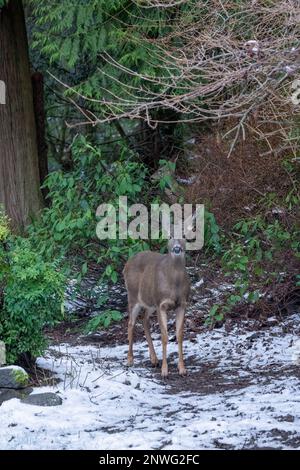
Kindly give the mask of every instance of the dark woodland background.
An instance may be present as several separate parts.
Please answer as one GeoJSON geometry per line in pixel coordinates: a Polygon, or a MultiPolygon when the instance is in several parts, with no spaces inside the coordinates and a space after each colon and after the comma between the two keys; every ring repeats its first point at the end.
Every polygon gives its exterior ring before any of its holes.
{"type": "Polygon", "coordinates": [[[191,254],[187,263],[213,285],[219,285],[226,277],[234,286],[199,313],[199,322],[210,327],[247,317],[257,318],[260,323],[273,314],[280,318],[290,312],[299,301],[300,278],[299,263],[299,158],[300,136],[297,80],[300,67],[299,1],[186,1],[100,0],[72,1],[0,0],[0,79],[6,83],[6,105],[0,105],[0,157],[0,337],[6,342],[9,362],[39,355],[45,346],[44,328],[79,321],[89,331],[122,320],[121,312],[109,303],[113,286],[121,281],[121,268],[129,256],[144,249],[165,250],[164,241],[122,240],[100,242],[96,236],[96,207],[105,201],[117,205],[120,194],[128,197],[128,203],[179,202],[205,203],[205,246],[201,252],[191,254]],[[66,292],[73,299],[82,299],[75,313],[64,308],[66,292]],[[98,315],[89,320],[89,314],[96,311],[98,315]]]}

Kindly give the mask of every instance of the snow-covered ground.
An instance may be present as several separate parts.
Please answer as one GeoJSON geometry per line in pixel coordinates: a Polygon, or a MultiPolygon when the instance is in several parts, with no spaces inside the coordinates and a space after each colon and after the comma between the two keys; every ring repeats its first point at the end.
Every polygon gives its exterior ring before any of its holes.
{"type": "MultiPolygon", "coordinates": [[[[189,375],[185,378],[179,378],[176,371],[177,349],[175,341],[169,343],[169,362],[170,378],[165,382],[160,379],[159,370],[150,369],[146,343],[136,343],[135,348],[135,366],[129,370],[125,366],[127,346],[106,347],[61,345],[49,348],[46,355],[38,360],[39,366],[53,370],[61,380],[56,386],[35,389],[34,393],[45,391],[56,391],[63,399],[63,405],[54,407],[42,407],[23,404],[16,398],[6,402],[0,407],[0,449],[155,449],[276,448],[293,449],[300,448],[300,366],[296,363],[299,359],[299,315],[294,315],[285,323],[254,333],[237,328],[228,334],[224,329],[203,332],[193,341],[184,341],[187,368],[189,375]]],[[[155,338],[156,352],[161,353],[160,340],[155,338]]]]}

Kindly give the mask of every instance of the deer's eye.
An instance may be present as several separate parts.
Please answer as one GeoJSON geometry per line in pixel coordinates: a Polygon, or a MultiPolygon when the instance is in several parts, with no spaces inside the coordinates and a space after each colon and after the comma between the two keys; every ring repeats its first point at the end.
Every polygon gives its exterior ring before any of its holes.
{"type": "Polygon", "coordinates": [[[182,252],[182,248],[179,246],[175,246],[172,251],[176,254],[178,254],[182,252]]]}

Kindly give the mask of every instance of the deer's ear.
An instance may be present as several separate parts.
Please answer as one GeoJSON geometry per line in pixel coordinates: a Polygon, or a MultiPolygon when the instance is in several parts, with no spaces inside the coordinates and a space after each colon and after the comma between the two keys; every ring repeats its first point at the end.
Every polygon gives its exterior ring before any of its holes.
{"type": "Polygon", "coordinates": [[[174,224],[171,223],[170,226],[170,231],[169,235],[171,240],[170,241],[174,238],[174,234],[175,232],[174,228],[174,224]]]}
{"type": "Polygon", "coordinates": [[[172,249],[174,242],[175,241],[171,238],[168,242],[168,251],[170,252],[172,249]]]}

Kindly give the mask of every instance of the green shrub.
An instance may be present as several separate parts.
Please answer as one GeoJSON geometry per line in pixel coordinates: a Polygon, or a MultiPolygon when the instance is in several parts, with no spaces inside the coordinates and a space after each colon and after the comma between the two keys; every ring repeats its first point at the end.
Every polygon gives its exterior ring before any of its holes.
{"type": "Polygon", "coordinates": [[[121,320],[122,316],[119,311],[115,310],[108,309],[106,310],[100,314],[95,316],[89,320],[87,324],[85,325],[84,330],[85,333],[90,333],[95,331],[99,328],[108,328],[111,324],[113,321],[117,321],[121,320]]]}
{"type": "Polygon", "coordinates": [[[7,359],[9,363],[15,362],[22,353],[30,353],[33,357],[42,353],[46,345],[43,329],[45,325],[52,325],[62,318],[64,301],[65,281],[64,275],[59,271],[57,262],[44,262],[40,254],[33,250],[29,240],[18,237],[12,240],[7,240],[6,247],[0,243],[0,263],[2,268],[0,272],[1,297],[0,314],[0,338],[5,342],[7,349],[7,359]]]}
{"type": "Polygon", "coordinates": [[[116,282],[118,278],[118,272],[120,267],[128,257],[135,253],[149,248],[149,244],[145,241],[128,238],[126,240],[118,239],[100,241],[96,235],[97,218],[96,213],[97,207],[102,203],[112,204],[117,210],[119,203],[119,196],[127,196],[128,206],[137,202],[147,204],[154,202],[159,202],[160,182],[149,184],[149,176],[148,171],[144,164],[137,160],[136,155],[125,146],[120,148],[118,159],[107,158],[103,152],[89,143],[84,137],[80,136],[74,142],[72,147],[73,163],[73,170],[68,173],[57,171],[50,173],[45,184],[48,190],[51,206],[44,209],[40,220],[33,224],[29,229],[30,236],[34,241],[44,259],[64,258],[71,267],[76,266],[78,274],[77,278],[79,281],[87,274],[89,262],[96,263],[103,268],[103,279],[116,282]]]}
{"type": "MultiPolygon", "coordinates": [[[[207,212],[205,234],[209,251],[220,255],[223,274],[232,282],[232,288],[222,299],[219,303],[212,306],[205,322],[211,325],[223,320],[228,312],[232,311],[234,307],[247,307],[261,301],[261,305],[267,301],[266,295],[269,287],[281,284],[288,278],[297,288],[300,284],[300,276],[298,267],[300,258],[299,195],[299,168],[295,159],[292,155],[281,162],[289,178],[289,184],[285,193],[267,193],[259,202],[259,210],[257,215],[239,220],[228,233],[220,235],[215,223],[213,215],[207,212]],[[210,236],[215,233],[215,237],[210,236]]],[[[286,295],[288,296],[290,284],[286,283],[286,295]]]]}
{"type": "Polygon", "coordinates": [[[222,242],[221,238],[220,229],[215,218],[214,214],[206,209],[205,208],[204,217],[204,237],[205,247],[206,251],[210,251],[218,255],[222,252],[222,242]]]}
{"type": "Polygon", "coordinates": [[[2,243],[6,241],[10,233],[9,226],[9,220],[7,216],[5,215],[3,210],[0,205],[0,243],[2,243]]]}
{"type": "MultiPolygon", "coordinates": [[[[242,303],[249,305],[257,302],[263,294],[264,288],[273,283],[279,283],[283,280],[280,271],[284,270],[282,262],[288,252],[290,258],[300,258],[300,236],[298,224],[292,224],[288,227],[276,219],[270,223],[264,216],[259,215],[253,218],[243,219],[234,225],[230,239],[228,236],[222,254],[221,262],[223,273],[233,281],[233,290],[223,299],[222,303],[213,305],[206,320],[207,324],[213,324],[217,321],[222,321],[227,313],[235,306],[242,303]]],[[[295,275],[295,285],[299,284],[299,275],[295,275]]]]}

